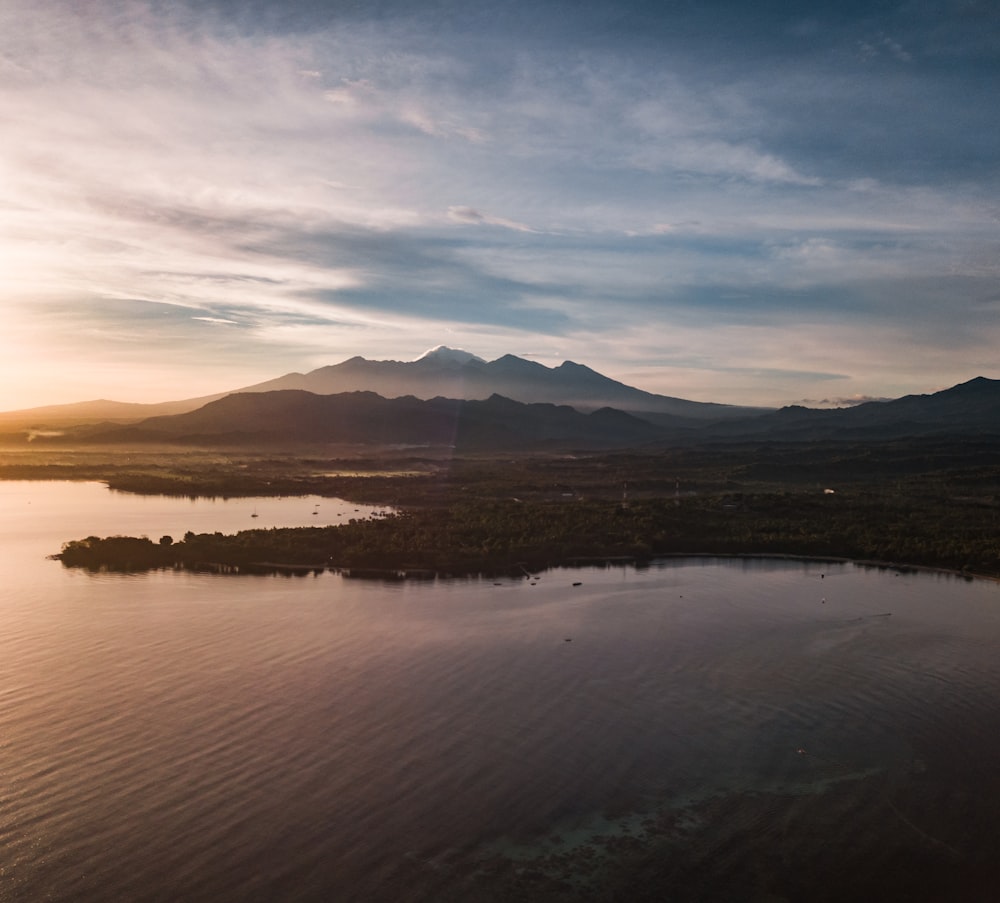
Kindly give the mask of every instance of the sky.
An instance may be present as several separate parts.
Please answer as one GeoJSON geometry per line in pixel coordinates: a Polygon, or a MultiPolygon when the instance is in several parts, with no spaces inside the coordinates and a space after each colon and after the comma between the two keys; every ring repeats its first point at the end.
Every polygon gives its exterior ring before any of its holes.
{"type": "Polygon", "coordinates": [[[0,411],[94,399],[155,402],[213,394],[352,358],[411,360],[440,343],[491,359],[511,353],[552,366],[569,359],[654,393],[735,404],[820,406],[934,391],[980,375],[1000,378],[1000,7],[997,0],[811,2],[427,0],[0,0],[0,411]]]}

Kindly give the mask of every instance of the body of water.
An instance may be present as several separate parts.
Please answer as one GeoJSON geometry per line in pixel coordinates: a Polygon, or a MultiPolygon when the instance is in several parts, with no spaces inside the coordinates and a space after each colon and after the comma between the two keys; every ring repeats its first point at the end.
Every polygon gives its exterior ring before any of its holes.
{"type": "Polygon", "coordinates": [[[942,575],[788,561],[677,559],[648,566],[557,570],[518,580],[363,581],[338,575],[230,576],[161,572],[133,575],[89,574],[47,559],[65,540],[118,533],[151,536],[337,522],[372,510],[330,499],[186,500],[113,494],[98,484],[0,482],[0,901],[66,901],[993,900],[1000,885],[1000,588],[942,575]]]}

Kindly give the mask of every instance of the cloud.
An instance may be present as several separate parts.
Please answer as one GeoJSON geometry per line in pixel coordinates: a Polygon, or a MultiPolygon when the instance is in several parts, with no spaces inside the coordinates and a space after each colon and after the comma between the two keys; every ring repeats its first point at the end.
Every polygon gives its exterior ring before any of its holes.
{"type": "MultiPolygon", "coordinates": [[[[687,233],[696,233],[700,231],[701,223],[697,220],[686,221],[671,223],[658,223],[654,225],[650,231],[656,235],[669,235],[687,233]]],[[[630,233],[635,235],[640,233],[630,233]]]]}
{"type": "Polygon", "coordinates": [[[689,140],[646,146],[629,155],[629,162],[641,169],[660,171],[667,169],[710,176],[738,177],[754,181],[783,183],[806,186],[820,186],[822,179],[800,173],[787,163],[776,156],[747,146],[716,139],[689,140]]]}
{"type": "Polygon", "coordinates": [[[448,218],[456,222],[475,225],[494,225],[520,232],[536,232],[530,226],[501,217],[485,214],[473,208],[464,206],[450,206],[447,212],[448,218]]]}
{"type": "Polygon", "coordinates": [[[1000,128],[994,111],[996,24],[987,16],[819,5],[802,15],[726,2],[662,8],[640,3],[508,5],[434,3],[326,4],[273,0],[98,4],[8,0],[0,36],[0,104],[6,123],[0,158],[0,299],[5,315],[5,385],[23,385],[31,359],[18,346],[69,361],[76,335],[125,367],[142,363],[128,344],[156,343],[147,356],[162,365],[220,360],[234,372],[304,368],[297,355],[373,353],[364,343],[383,338],[400,358],[440,342],[443,330],[507,353],[525,346],[653,378],[657,346],[670,349],[662,372],[683,386],[758,396],[827,397],[820,374],[843,374],[845,396],[916,386],[931,366],[945,373],[991,366],[990,343],[998,341],[995,246],[1000,128]]]}
{"type": "Polygon", "coordinates": [[[198,321],[214,324],[225,325],[239,325],[239,321],[227,318],[207,316],[196,316],[191,319],[198,321]]]}
{"type": "Polygon", "coordinates": [[[830,397],[819,399],[802,399],[789,403],[807,407],[827,409],[853,407],[871,402],[883,403],[894,399],[882,396],[877,397],[859,394],[845,397],[830,397]]]}
{"type": "Polygon", "coordinates": [[[880,35],[870,40],[863,40],[858,42],[858,52],[862,59],[869,60],[883,55],[887,55],[900,62],[910,63],[913,58],[911,54],[905,50],[901,44],[886,35],[880,35]]]}

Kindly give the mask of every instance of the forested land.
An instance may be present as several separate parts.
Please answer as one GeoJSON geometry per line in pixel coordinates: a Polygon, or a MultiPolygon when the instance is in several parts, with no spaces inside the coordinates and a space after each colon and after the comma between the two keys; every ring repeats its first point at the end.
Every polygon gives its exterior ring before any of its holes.
{"type": "MultiPolygon", "coordinates": [[[[166,494],[232,496],[316,493],[394,507],[394,515],[321,528],[249,530],[233,535],[188,533],[182,537],[89,537],[68,542],[59,556],[67,566],[129,570],[162,567],[248,569],[277,566],[387,572],[520,573],[583,559],[633,558],[639,561],[670,554],[768,554],[855,559],[947,569],[1000,577],[1000,442],[987,437],[869,444],[838,443],[806,444],[749,443],[600,454],[551,453],[516,456],[379,455],[326,458],[305,453],[286,457],[150,456],[105,467],[98,460],[76,462],[90,478],[103,478],[115,489],[166,494]]],[[[0,462],[0,478],[33,466],[32,476],[52,478],[54,466],[70,477],[74,461],[0,462]]]]}

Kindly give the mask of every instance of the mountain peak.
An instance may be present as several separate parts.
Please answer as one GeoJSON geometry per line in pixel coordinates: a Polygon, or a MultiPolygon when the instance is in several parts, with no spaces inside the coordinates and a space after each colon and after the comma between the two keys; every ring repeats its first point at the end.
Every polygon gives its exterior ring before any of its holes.
{"type": "Polygon", "coordinates": [[[483,359],[469,352],[457,349],[453,349],[444,345],[439,345],[427,351],[418,357],[416,361],[433,361],[442,363],[461,364],[466,364],[471,362],[486,363],[483,359]]]}
{"type": "Polygon", "coordinates": [[[962,392],[988,392],[995,391],[1000,384],[1000,380],[992,379],[982,376],[978,376],[952,387],[947,391],[962,392]]]}
{"type": "Polygon", "coordinates": [[[570,373],[579,373],[583,371],[590,373],[595,373],[591,368],[573,361],[567,360],[562,362],[559,366],[555,368],[557,370],[570,373]]]}

